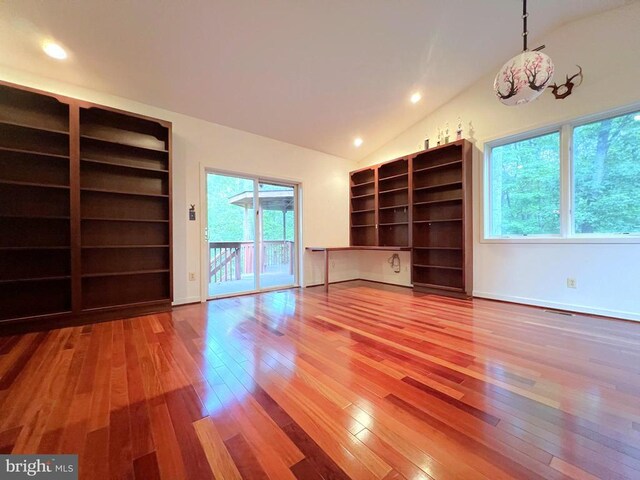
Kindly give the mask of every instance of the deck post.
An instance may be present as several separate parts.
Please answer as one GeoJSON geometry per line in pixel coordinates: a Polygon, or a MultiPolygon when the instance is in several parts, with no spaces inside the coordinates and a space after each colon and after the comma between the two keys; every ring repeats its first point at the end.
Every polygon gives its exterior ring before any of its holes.
{"type": "Polygon", "coordinates": [[[241,280],[241,248],[239,245],[235,250],[235,266],[236,280],[241,280]]]}

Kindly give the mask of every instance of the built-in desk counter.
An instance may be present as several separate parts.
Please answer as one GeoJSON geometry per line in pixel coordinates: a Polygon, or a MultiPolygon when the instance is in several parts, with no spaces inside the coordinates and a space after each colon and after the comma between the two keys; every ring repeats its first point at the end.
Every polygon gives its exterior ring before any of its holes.
{"type": "Polygon", "coordinates": [[[362,246],[347,246],[343,247],[306,247],[305,249],[310,252],[324,252],[324,283],[325,291],[328,291],[329,283],[329,252],[334,251],[365,250],[363,251],[411,251],[410,247],[363,246],[362,246]]]}

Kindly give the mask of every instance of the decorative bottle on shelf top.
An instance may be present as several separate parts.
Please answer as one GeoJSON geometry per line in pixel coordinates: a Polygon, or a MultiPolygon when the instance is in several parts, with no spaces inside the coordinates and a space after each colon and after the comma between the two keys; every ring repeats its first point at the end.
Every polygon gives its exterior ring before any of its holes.
{"type": "Polygon", "coordinates": [[[429,148],[429,138],[430,137],[426,136],[424,142],[424,150],[428,150],[429,148]]]}
{"type": "Polygon", "coordinates": [[[472,123],[472,121],[469,121],[468,124],[468,131],[467,129],[468,140],[473,143],[475,143],[474,134],[475,136],[475,129],[472,123]]]}
{"type": "Polygon", "coordinates": [[[456,139],[461,141],[463,132],[462,122],[459,116],[458,119],[458,124],[456,132],[456,139]]]}
{"type": "Polygon", "coordinates": [[[450,136],[449,125],[447,121],[444,137],[444,142],[445,144],[449,143],[450,136]]]}
{"type": "Polygon", "coordinates": [[[442,131],[439,126],[438,129],[437,145],[440,146],[442,143],[442,131]]]}

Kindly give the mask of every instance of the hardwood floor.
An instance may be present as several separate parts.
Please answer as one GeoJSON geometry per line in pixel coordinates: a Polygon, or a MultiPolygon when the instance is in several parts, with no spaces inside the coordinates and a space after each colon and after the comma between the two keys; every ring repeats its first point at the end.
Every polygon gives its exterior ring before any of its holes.
{"type": "Polygon", "coordinates": [[[475,479],[640,478],[640,324],[582,316],[564,316],[532,308],[483,300],[468,301],[416,294],[408,290],[355,282],[332,286],[328,295],[318,288],[267,293],[181,307],[168,314],[0,338],[0,453],[79,453],[81,478],[164,479],[347,479],[475,479]]]}

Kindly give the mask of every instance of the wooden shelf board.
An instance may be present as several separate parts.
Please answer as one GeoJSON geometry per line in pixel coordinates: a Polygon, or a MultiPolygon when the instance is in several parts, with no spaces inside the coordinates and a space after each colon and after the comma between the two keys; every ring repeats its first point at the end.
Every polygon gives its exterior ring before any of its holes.
{"type": "Polygon", "coordinates": [[[170,246],[167,244],[159,244],[157,245],[84,245],[80,248],[85,249],[114,249],[135,248],[167,248],[170,246]]]}
{"type": "Polygon", "coordinates": [[[379,182],[381,182],[394,179],[403,177],[407,176],[407,178],[409,174],[407,171],[406,173],[398,174],[390,176],[379,178],[379,182]]]}
{"type": "Polygon", "coordinates": [[[0,284],[14,283],[33,282],[51,281],[66,280],[70,280],[72,276],[51,276],[49,277],[28,278],[6,279],[0,279],[0,284]]]}
{"type": "Polygon", "coordinates": [[[370,185],[375,183],[375,180],[370,180],[372,181],[369,181],[361,183],[351,185],[351,188],[360,187],[370,185]]]}
{"type": "Polygon", "coordinates": [[[137,170],[148,172],[163,173],[168,173],[168,170],[164,169],[157,169],[148,167],[128,165],[120,163],[107,161],[99,160],[88,158],[81,158],[81,162],[91,164],[102,165],[110,167],[137,170]]]}
{"type": "Polygon", "coordinates": [[[117,222],[124,222],[147,223],[167,223],[170,221],[167,219],[144,219],[122,218],[111,218],[89,217],[82,217],[81,220],[84,221],[94,221],[117,222]]]}
{"type": "Polygon", "coordinates": [[[375,224],[368,224],[364,225],[352,225],[351,228],[362,228],[375,227],[375,224]]]}
{"type": "Polygon", "coordinates": [[[414,206],[425,205],[436,204],[440,203],[461,202],[463,198],[457,198],[453,199],[444,199],[436,200],[421,202],[414,202],[413,204],[414,206]]]}
{"type": "Polygon", "coordinates": [[[439,265],[435,265],[417,264],[413,264],[414,267],[421,268],[443,269],[462,271],[462,267],[443,266],[439,265]]]}
{"type": "Polygon", "coordinates": [[[157,194],[137,192],[123,191],[114,190],[110,189],[103,189],[95,188],[81,187],[80,191],[94,192],[112,194],[121,195],[144,196],[148,197],[167,198],[170,196],[166,194],[157,194]]]}
{"type": "Polygon", "coordinates": [[[99,137],[88,135],[81,135],[80,138],[95,141],[101,142],[133,149],[155,152],[168,153],[168,149],[164,149],[149,147],[145,147],[112,140],[107,139],[99,137]]]}
{"type": "Polygon", "coordinates": [[[444,168],[446,168],[457,165],[462,165],[462,159],[444,163],[437,165],[415,169],[412,171],[415,173],[425,172],[426,171],[439,169],[444,168]]]}
{"type": "Polygon", "coordinates": [[[409,222],[391,222],[387,223],[379,223],[380,226],[404,226],[409,224],[409,222]]]}
{"type": "Polygon", "coordinates": [[[139,275],[159,273],[167,273],[171,270],[167,269],[155,269],[153,270],[142,270],[122,272],[108,272],[100,273],[82,274],[82,278],[108,277],[115,276],[124,276],[139,275]]]}
{"type": "Polygon", "coordinates": [[[379,207],[379,210],[393,209],[402,208],[406,208],[410,205],[406,204],[399,204],[397,205],[389,206],[379,207]]]}
{"type": "Polygon", "coordinates": [[[354,199],[357,199],[369,197],[372,197],[376,194],[374,193],[368,193],[370,194],[366,194],[354,196],[351,197],[352,201],[354,199]]]}
{"type": "Polygon", "coordinates": [[[11,246],[0,246],[0,251],[5,250],[69,250],[72,248],[69,246],[11,246]]]}
{"type": "Polygon", "coordinates": [[[70,216],[54,216],[32,215],[10,215],[0,214],[0,218],[23,219],[51,220],[70,220],[70,216]]]}
{"type": "Polygon", "coordinates": [[[64,155],[39,151],[32,150],[22,149],[7,147],[0,146],[0,151],[8,151],[18,153],[33,155],[50,157],[58,159],[64,159],[69,160],[69,155],[64,155]]]}
{"type": "Polygon", "coordinates": [[[435,246],[431,246],[427,247],[421,246],[415,246],[412,248],[416,249],[427,250],[462,250],[462,248],[460,247],[455,247],[435,246]]]}
{"type": "Polygon", "coordinates": [[[404,186],[406,187],[394,188],[396,189],[382,190],[377,193],[382,194],[391,193],[401,191],[405,191],[405,189],[408,193],[408,186],[404,186]]]}
{"type": "Polygon", "coordinates": [[[10,180],[4,180],[0,179],[0,184],[9,185],[21,186],[30,187],[47,188],[60,189],[66,189],[67,191],[71,187],[67,185],[47,184],[45,183],[29,182],[10,180]]]}
{"type": "Polygon", "coordinates": [[[447,187],[460,184],[460,185],[464,182],[461,180],[453,182],[448,182],[440,184],[426,186],[418,187],[414,187],[414,191],[437,189],[445,187],[447,187]]]}
{"type": "Polygon", "coordinates": [[[4,125],[22,128],[52,133],[65,135],[69,135],[69,131],[62,130],[36,126],[25,123],[5,120],[0,120],[0,125],[4,125]]]}
{"type": "Polygon", "coordinates": [[[363,210],[355,210],[351,212],[352,214],[355,213],[360,213],[373,212],[376,210],[374,209],[365,209],[363,210]]]}
{"type": "Polygon", "coordinates": [[[414,220],[413,223],[439,223],[456,222],[460,222],[463,220],[460,218],[455,218],[451,219],[446,219],[426,220],[414,220]]]}

